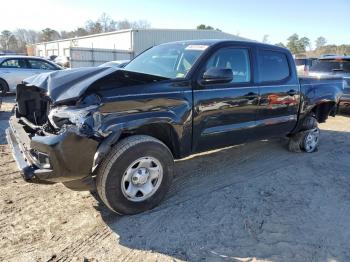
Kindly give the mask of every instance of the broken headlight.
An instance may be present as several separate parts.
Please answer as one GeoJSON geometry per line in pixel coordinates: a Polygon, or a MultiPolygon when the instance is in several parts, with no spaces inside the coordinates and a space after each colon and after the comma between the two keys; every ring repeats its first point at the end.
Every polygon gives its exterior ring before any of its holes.
{"type": "Polygon", "coordinates": [[[82,108],[74,107],[58,107],[51,110],[48,116],[48,118],[51,124],[55,129],[59,130],[65,127],[73,125],[77,127],[78,131],[84,134],[89,135],[93,135],[97,131],[101,124],[101,114],[97,110],[98,106],[91,106],[82,108]]]}

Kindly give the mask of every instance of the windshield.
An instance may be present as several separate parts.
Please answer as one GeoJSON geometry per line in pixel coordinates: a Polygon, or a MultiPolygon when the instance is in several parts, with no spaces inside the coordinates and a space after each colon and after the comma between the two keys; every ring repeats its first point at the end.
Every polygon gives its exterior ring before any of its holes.
{"type": "Polygon", "coordinates": [[[346,60],[340,60],[342,61],[336,60],[318,60],[310,69],[310,71],[321,72],[331,72],[335,71],[350,72],[350,61],[346,60]]]}
{"type": "Polygon", "coordinates": [[[125,70],[159,76],[172,79],[180,79],[185,78],[188,73],[201,54],[205,51],[208,46],[204,45],[200,45],[180,43],[173,44],[166,44],[157,46],[150,49],[141,54],[124,67],[125,70]]]}

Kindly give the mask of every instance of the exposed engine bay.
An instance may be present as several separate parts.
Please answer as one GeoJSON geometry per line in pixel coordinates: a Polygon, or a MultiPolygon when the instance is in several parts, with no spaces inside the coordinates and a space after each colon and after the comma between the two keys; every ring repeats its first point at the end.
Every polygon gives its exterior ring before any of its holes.
{"type": "Polygon", "coordinates": [[[94,136],[98,137],[102,136],[98,133],[98,129],[101,125],[101,116],[98,110],[99,99],[98,95],[91,95],[83,100],[78,102],[73,106],[62,105],[60,106],[53,106],[49,98],[42,92],[33,86],[23,86],[23,88],[19,87],[17,99],[16,115],[27,128],[33,136],[37,135],[41,136],[53,134],[57,135],[63,132],[69,128],[70,130],[74,129],[77,133],[89,137],[94,136]]]}

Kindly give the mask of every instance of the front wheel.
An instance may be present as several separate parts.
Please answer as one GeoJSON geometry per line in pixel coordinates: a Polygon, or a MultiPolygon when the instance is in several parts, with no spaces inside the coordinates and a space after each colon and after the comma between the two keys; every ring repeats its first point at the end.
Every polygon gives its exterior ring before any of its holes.
{"type": "Polygon", "coordinates": [[[303,151],[309,153],[311,153],[317,151],[319,144],[319,138],[320,132],[318,127],[309,130],[301,131],[295,134],[291,137],[290,138],[288,146],[290,152],[299,152],[303,151]]]}
{"type": "Polygon", "coordinates": [[[111,151],[104,160],[98,169],[96,179],[96,185],[99,196],[106,206],[112,211],[121,214],[136,214],[153,208],[161,202],[169,188],[172,180],[174,169],[174,163],[172,154],[166,145],[154,138],[148,136],[138,135],[125,138],[118,143],[111,151]]]}

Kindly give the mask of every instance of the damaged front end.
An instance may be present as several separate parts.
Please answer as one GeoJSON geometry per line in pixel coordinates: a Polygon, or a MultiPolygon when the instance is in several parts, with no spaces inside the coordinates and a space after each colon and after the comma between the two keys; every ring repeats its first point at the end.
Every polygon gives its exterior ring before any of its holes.
{"type": "Polygon", "coordinates": [[[72,189],[81,190],[91,189],[93,186],[91,173],[95,154],[98,146],[104,135],[97,130],[101,124],[101,117],[98,110],[99,106],[99,100],[97,96],[93,95],[71,105],[54,105],[45,91],[35,86],[23,85],[19,85],[17,89],[17,104],[15,108],[15,115],[10,118],[10,126],[6,131],[7,139],[12,148],[13,155],[24,179],[29,182],[38,183],[52,183],[61,182],[72,189]]]}

